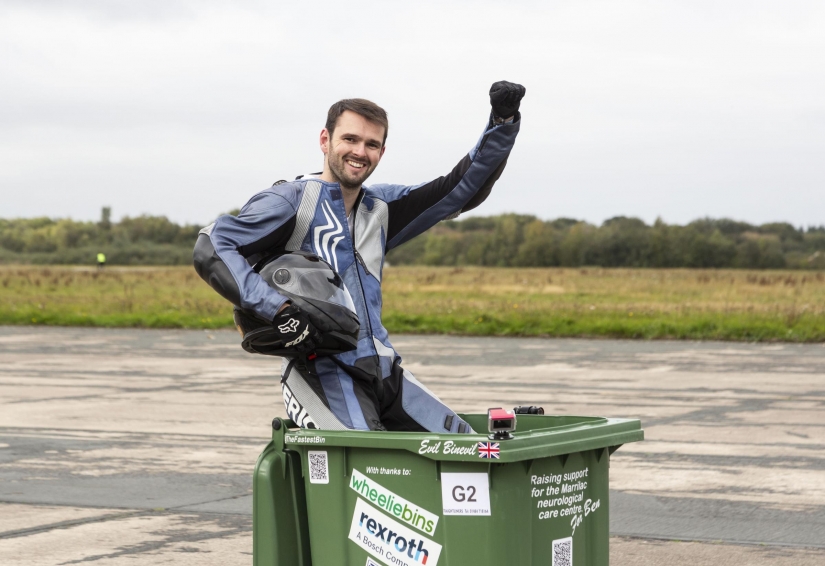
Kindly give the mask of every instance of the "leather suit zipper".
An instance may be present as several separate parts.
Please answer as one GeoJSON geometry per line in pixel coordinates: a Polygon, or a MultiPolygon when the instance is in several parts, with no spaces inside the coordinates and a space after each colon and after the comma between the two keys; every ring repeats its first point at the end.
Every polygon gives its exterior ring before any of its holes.
{"type": "MultiPolygon", "coordinates": [[[[356,221],[358,214],[358,209],[364,193],[363,189],[354,205],[355,214],[353,214],[352,239],[352,247],[354,256],[357,262],[360,263],[366,274],[369,275],[369,272],[366,267],[365,263],[356,249],[355,245],[356,221]]],[[[360,273],[356,266],[356,272],[359,279],[359,285],[366,315],[367,315],[366,327],[371,338],[373,336],[369,316],[369,310],[360,273]]]]}
{"type": "Polygon", "coordinates": [[[358,251],[356,249],[354,252],[357,259],[368,276],[371,275],[371,274],[366,265],[365,262],[358,251]]]}

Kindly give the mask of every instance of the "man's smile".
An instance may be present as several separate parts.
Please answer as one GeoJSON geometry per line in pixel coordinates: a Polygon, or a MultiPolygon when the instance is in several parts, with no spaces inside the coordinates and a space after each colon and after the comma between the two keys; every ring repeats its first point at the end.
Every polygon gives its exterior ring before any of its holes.
{"type": "MultiPolygon", "coordinates": [[[[340,114],[331,133],[327,128],[323,130],[321,136],[321,148],[325,155],[325,170],[322,178],[329,182],[338,182],[344,190],[359,191],[379,163],[384,151],[383,142],[387,126],[369,120],[353,111],[348,110],[340,114]]],[[[351,196],[355,198],[357,192],[351,192],[351,196]]]]}

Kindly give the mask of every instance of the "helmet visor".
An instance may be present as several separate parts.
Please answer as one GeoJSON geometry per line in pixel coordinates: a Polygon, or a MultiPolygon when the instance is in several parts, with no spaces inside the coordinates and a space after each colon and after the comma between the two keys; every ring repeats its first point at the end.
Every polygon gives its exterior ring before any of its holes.
{"type": "Polygon", "coordinates": [[[266,272],[270,271],[271,282],[273,286],[285,295],[299,297],[332,304],[344,307],[355,314],[355,308],[351,296],[342,279],[328,264],[314,257],[297,254],[290,254],[279,257],[266,272]]]}

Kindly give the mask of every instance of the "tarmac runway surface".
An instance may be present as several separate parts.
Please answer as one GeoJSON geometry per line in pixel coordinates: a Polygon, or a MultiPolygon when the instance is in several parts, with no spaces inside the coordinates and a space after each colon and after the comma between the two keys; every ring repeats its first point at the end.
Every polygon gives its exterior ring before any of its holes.
{"type": "MultiPolygon", "coordinates": [[[[251,470],[269,436],[272,417],[285,415],[277,378],[279,360],[244,353],[234,332],[16,327],[0,327],[0,563],[4,566],[75,564],[133,564],[230,565],[251,563],[251,470]]],[[[393,343],[404,356],[406,367],[459,412],[484,412],[488,406],[543,405],[547,413],[641,418],[647,440],[624,446],[611,457],[611,564],[709,564],[820,565],[825,563],[825,345],[760,344],[396,336],[393,343]]]]}

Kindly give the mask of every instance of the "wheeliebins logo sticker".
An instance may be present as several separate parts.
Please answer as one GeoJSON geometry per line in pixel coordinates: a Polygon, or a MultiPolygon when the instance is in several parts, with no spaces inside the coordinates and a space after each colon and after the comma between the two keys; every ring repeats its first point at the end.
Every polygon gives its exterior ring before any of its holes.
{"type": "Polygon", "coordinates": [[[360,498],[357,498],[348,538],[375,558],[388,566],[418,564],[430,566],[437,566],[442,546],[412,530],[379,511],[360,498]]]}
{"type": "Polygon", "coordinates": [[[344,239],[343,232],[343,227],[335,215],[328,201],[324,200],[321,207],[327,222],[325,225],[316,227],[313,232],[313,239],[315,252],[330,264],[336,272],[338,271],[337,258],[335,251],[340,241],[344,239]]]}
{"type": "Polygon", "coordinates": [[[386,511],[398,519],[424,532],[429,535],[433,535],[436,529],[439,517],[432,513],[417,506],[372,480],[357,470],[353,469],[349,486],[360,495],[371,502],[382,510],[386,511]]]}

